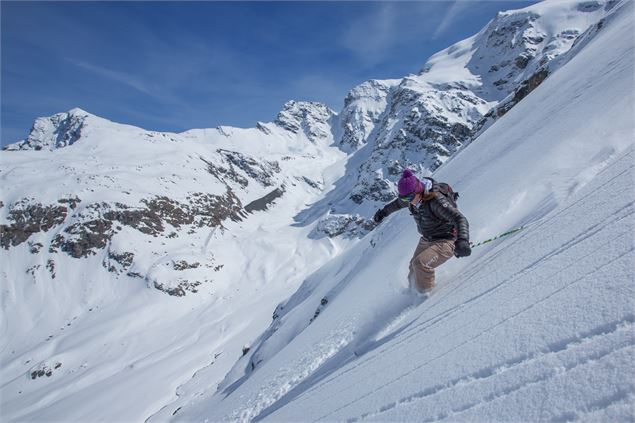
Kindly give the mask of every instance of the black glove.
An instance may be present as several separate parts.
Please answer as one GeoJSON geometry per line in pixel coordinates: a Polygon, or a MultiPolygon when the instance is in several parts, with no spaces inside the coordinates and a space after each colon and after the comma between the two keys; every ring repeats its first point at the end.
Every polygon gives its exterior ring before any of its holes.
{"type": "Polygon", "coordinates": [[[375,214],[373,218],[373,219],[376,223],[380,223],[387,215],[385,211],[383,209],[379,209],[375,214]]]}
{"type": "Polygon", "coordinates": [[[469,241],[468,241],[464,239],[458,239],[455,243],[455,250],[454,255],[457,257],[466,257],[471,255],[471,249],[469,241]]]}

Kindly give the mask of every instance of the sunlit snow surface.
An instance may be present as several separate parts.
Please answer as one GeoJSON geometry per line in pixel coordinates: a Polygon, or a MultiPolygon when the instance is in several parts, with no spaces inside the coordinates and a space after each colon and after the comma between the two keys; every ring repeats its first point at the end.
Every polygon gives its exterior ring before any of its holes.
{"type": "Polygon", "coordinates": [[[250,354],[240,360],[216,394],[212,385],[208,393],[187,403],[175,414],[176,421],[471,421],[633,421],[635,394],[635,262],[633,76],[633,2],[627,2],[604,22],[603,28],[581,51],[485,133],[441,168],[435,177],[450,181],[461,194],[459,205],[469,219],[475,242],[523,224],[528,228],[509,237],[477,248],[470,258],[450,261],[437,274],[439,285],[430,298],[420,304],[405,288],[406,267],[417,240],[414,223],[406,212],[390,217],[372,234],[308,278],[250,354]],[[323,297],[329,299],[317,318],[309,323],[323,297]]]}
{"type": "Polygon", "coordinates": [[[80,142],[51,151],[16,151],[0,153],[4,225],[9,204],[26,197],[45,204],[59,205],[58,199],[77,196],[82,202],[65,218],[66,227],[86,213],[98,218],[101,212],[85,207],[95,203],[112,205],[118,202],[134,208],[141,200],[161,195],[177,201],[198,192],[222,195],[229,188],[208,171],[208,163],[222,164],[220,149],[239,151],[262,162],[277,162],[280,172],[272,172],[270,186],[264,186],[240,169],[235,170],[248,184],[244,186],[229,177],[225,179],[244,205],[283,185],[286,194],[275,202],[276,213],[256,212],[239,221],[225,220],[222,227],[186,225],[177,228],[165,223],[166,231],[153,237],[126,226],[108,242],[108,246],[80,259],[47,250],[52,240],[65,226],[31,235],[30,242],[42,244],[41,251],[34,255],[28,242],[1,251],[1,339],[2,384],[0,388],[2,420],[113,421],[143,421],[182,394],[178,387],[197,374],[211,384],[219,383],[241,353],[242,347],[257,337],[269,324],[273,307],[295,290],[305,277],[338,252],[338,244],[327,238],[316,240],[307,237],[312,228],[294,226],[294,216],[320,195],[322,189],[329,189],[345,155],[334,146],[331,135],[314,142],[301,133],[294,134],[271,123],[263,124],[266,130],[227,128],[189,131],[182,134],[161,134],[111,122],[75,109],[68,113],[87,116],[80,142]],[[153,288],[153,281],[178,277],[210,281],[184,297],[170,296],[153,288]],[[135,253],[131,272],[141,274],[141,278],[108,272],[103,264],[111,250],[135,253]],[[201,264],[198,268],[175,273],[174,265],[181,261],[201,264]],[[46,260],[55,260],[55,278],[50,276],[46,260]]]}

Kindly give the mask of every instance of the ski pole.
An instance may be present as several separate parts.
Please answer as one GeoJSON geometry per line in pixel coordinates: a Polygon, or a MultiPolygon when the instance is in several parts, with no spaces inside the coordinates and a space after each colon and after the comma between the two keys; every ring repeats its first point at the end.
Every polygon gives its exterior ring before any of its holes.
{"type": "Polygon", "coordinates": [[[522,227],[515,228],[501,234],[489,239],[476,243],[471,243],[471,248],[474,248],[485,244],[501,238],[515,233],[525,229],[528,226],[520,226],[522,227]]]}

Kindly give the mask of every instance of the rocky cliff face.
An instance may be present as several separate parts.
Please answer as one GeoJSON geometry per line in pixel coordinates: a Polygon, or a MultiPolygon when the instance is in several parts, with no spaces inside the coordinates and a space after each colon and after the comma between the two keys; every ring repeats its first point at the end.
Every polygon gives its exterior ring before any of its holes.
{"type": "Polygon", "coordinates": [[[400,80],[370,80],[359,85],[351,90],[345,98],[344,107],[339,116],[341,136],[339,143],[342,149],[350,153],[355,151],[368,142],[375,127],[381,120],[382,116],[386,111],[391,93],[393,88],[399,84],[400,80]]]}
{"type": "MultiPolygon", "coordinates": [[[[243,155],[237,154],[225,160],[216,160],[217,164],[208,166],[209,174],[224,186],[217,195],[207,192],[187,192],[183,198],[148,193],[132,196],[129,191],[123,191],[111,201],[97,201],[92,193],[97,192],[99,196],[104,196],[104,187],[96,174],[92,180],[94,184],[85,198],[79,185],[78,194],[61,195],[55,199],[39,199],[32,193],[2,206],[5,223],[0,224],[0,246],[5,250],[24,249],[22,245],[27,245],[26,251],[32,255],[34,262],[45,261],[50,273],[48,277],[55,278],[55,265],[64,256],[80,259],[96,256],[102,258],[103,269],[112,273],[114,278],[120,275],[143,279],[150,285],[171,295],[185,295],[186,291],[196,292],[192,287],[202,284],[182,279],[163,278],[160,282],[150,275],[150,270],[141,265],[132,270],[138,263],[139,256],[157,255],[167,241],[178,241],[200,232],[222,227],[224,220],[241,221],[248,215],[242,203],[230,185],[247,186],[249,182],[269,187],[275,178],[276,167],[268,163],[261,164],[243,155]],[[242,161],[237,169],[235,163],[236,157],[241,157],[242,161]],[[140,253],[141,243],[150,243],[140,253]],[[138,199],[124,199],[124,195],[138,199]]],[[[218,266],[210,255],[204,261],[204,266],[211,267],[218,266]]],[[[230,152],[222,151],[222,156],[226,157],[230,152]]]]}
{"type": "Polygon", "coordinates": [[[283,107],[283,109],[278,115],[274,122],[278,126],[295,134],[303,133],[308,139],[314,142],[328,137],[332,129],[332,118],[336,116],[336,113],[323,104],[315,102],[288,101],[283,107]]]}
{"type": "MultiPolygon", "coordinates": [[[[516,66],[504,75],[506,79],[497,79],[494,84],[500,92],[507,85],[509,94],[490,109],[472,131],[471,139],[475,138],[511,109],[535,89],[552,73],[575,56],[579,49],[597,34],[602,28],[605,20],[602,16],[612,10],[619,2],[615,0],[604,2],[588,1],[571,6],[571,14],[578,18],[590,15],[586,23],[560,30],[555,36],[547,37],[544,31],[538,31],[535,22],[541,17],[535,13],[527,13],[519,19],[510,19],[513,15],[508,13],[499,15],[507,25],[503,29],[490,32],[487,41],[500,45],[507,44],[507,48],[518,50],[515,46],[505,42],[500,33],[511,33],[515,27],[524,27],[519,45],[523,46],[523,50],[512,63],[516,66]],[[524,70],[519,73],[518,69],[524,70]],[[513,84],[509,85],[511,79],[513,84]]],[[[495,65],[487,72],[491,79],[495,79],[493,75],[503,69],[495,65]]],[[[509,68],[512,62],[506,61],[506,64],[509,68]]]]}
{"type": "Polygon", "coordinates": [[[10,151],[25,150],[52,150],[72,145],[82,137],[82,130],[90,114],[80,109],[76,108],[64,113],[59,113],[49,117],[45,117],[36,119],[30,132],[26,139],[17,143],[8,145],[2,149],[10,151]]]}
{"type": "Polygon", "coordinates": [[[456,152],[469,136],[471,129],[489,108],[489,104],[469,91],[456,86],[445,86],[442,91],[415,77],[407,77],[393,89],[388,107],[381,121],[377,124],[373,139],[369,141],[373,148],[369,158],[358,169],[357,183],[351,192],[350,199],[359,204],[366,200],[382,202],[387,201],[394,196],[394,184],[404,167],[409,167],[424,175],[431,173],[456,152]]]}
{"type": "Polygon", "coordinates": [[[385,202],[394,196],[394,185],[404,167],[412,168],[421,175],[429,175],[473,138],[493,113],[503,114],[541,83],[553,70],[555,59],[569,51],[581,34],[597,22],[616,2],[590,2],[578,3],[550,3],[517,11],[501,12],[478,34],[432,56],[418,75],[410,75],[399,81],[368,81],[350,92],[341,118],[345,129],[342,143],[354,149],[369,143],[373,150],[358,168],[350,170],[349,176],[357,181],[348,196],[355,204],[385,202]]]}
{"type": "Polygon", "coordinates": [[[7,146],[4,153],[8,165],[0,172],[8,183],[0,207],[0,246],[8,255],[23,251],[33,256],[26,261],[34,278],[51,278],[54,272],[46,272],[35,263],[49,263],[51,269],[65,257],[78,260],[100,257],[105,271],[113,273],[112,277],[142,279],[150,286],[172,295],[180,296],[197,291],[212,279],[202,277],[208,267],[221,271],[224,264],[216,261],[212,254],[195,255],[190,261],[199,262],[198,270],[168,268],[158,271],[151,258],[164,256],[171,262],[168,245],[186,242],[196,243],[218,229],[222,231],[226,222],[243,222],[253,213],[266,211],[296,189],[313,196],[322,189],[318,171],[308,171],[302,161],[331,160],[323,150],[324,145],[332,144],[331,121],[335,114],[323,104],[304,102],[288,102],[274,122],[251,130],[223,127],[210,131],[212,140],[198,134],[165,134],[114,123],[77,109],[36,120],[26,140],[7,146]],[[281,153],[273,153],[264,145],[276,145],[281,153]],[[300,158],[289,155],[299,150],[305,154],[300,158]],[[243,138],[258,138],[260,142],[244,142],[243,138]]]}

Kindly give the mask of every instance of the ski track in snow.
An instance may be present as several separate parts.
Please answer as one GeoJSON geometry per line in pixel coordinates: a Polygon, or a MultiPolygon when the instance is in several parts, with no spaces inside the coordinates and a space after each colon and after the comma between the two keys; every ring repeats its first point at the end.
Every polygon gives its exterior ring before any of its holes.
{"type": "MultiPolygon", "coordinates": [[[[426,320],[409,325],[395,341],[308,389],[298,397],[299,401],[352,372],[356,372],[355,384],[363,383],[364,379],[374,374],[363,370],[377,359],[394,352],[413,338],[450,319],[459,312],[466,313],[481,302],[497,303],[491,297],[501,291],[514,289],[514,284],[529,283],[533,287],[555,282],[554,288],[523,308],[505,317],[451,348],[414,367],[404,366],[402,372],[381,385],[379,389],[371,391],[311,421],[339,419],[337,413],[366,398],[378,394],[383,390],[481,337],[581,283],[590,283],[605,274],[614,274],[624,262],[633,262],[633,248],[632,232],[626,231],[620,232],[619,227],[633,227],[634,204],[629,183],[633,174],[633,149],[629,150],[599,173],[597,185],[614,187],[611,194],[622,201],[605,202],[606,197],[591,199],[585,195],[546,217],[539,226],[509,242],[507,249],[539,237],[541,231],[549,232],[551,227],[557,227],[570,211],[591,201],[598,205],[587,205],[583,210],[595,210],[610,206],[611,210],[606,216],[588,213],[600,221],[586,222],[585,227],[554,248],[547,251],[491,288],[468,300],[426,320]],[[597,250],[610,251],[610,257],[599,267],[592,259],[597,250]],[[575,258],[563,263],[560,256],[567,253],[575,258]]],[[[628,314],[623,319],[604,324],[575,337],[562,339],[540,350],[501,362],[376,407],[374,411],[347,418],[348,423],[370,419],[386,420],[403,419],[403,415],[386,416],[399,407],[415,404],[421,412],[419,402],[447,392],[456,396],[455,388],[476,383],[483,385],[488,378],[499,378],[501,374],[514,370],[521,372],[533,364],[540,369],[556,356],[571,352],[561,371],[548,368],[541,374],[520,377],[503,388],[499,388],[451,410],[421,421],[434,421],[446,419],[460,419],[460,414],[558,377],[567,372],[594,366],[607,366],[613,361],[622,359],[631,360],[635,354],[635,314],[628,314]],[[594,344],[607,345],[600,352],[591,348],[594,344]]],[[[605,401],[588,404],[583,408],[589,416],[600,408],[597,404],[611,405],[624,402],[631,397],[635,388],[631,386],[605,401]]],[[[469,272],[469,276],[458,275],[457,280],[462,282],[446,292],[454,297],[488,268],[483,263],[469,272]]],[[[442,337],[448,341],[475,324],[469,321],[442,337]]],[[[439,292],[437,299],[425,303],[431,313],[447,297],[445,292],[439,292]]],[[[344,395],[348,387],[341,390],[330,390],[328,397],[344,395]]],[[[574,415],[581,419],[585,412],[563,415],[561,422],[574,415]]],[[[440,338],[426,341],[433,344],[442,343],[440,338]]],[[[504,250],[499,250],[496,255],[504,254],[504,250]]],[[[494,260],[491,256],[486,262],[494,260]]]]}
{"type": "MultiPolygon", "coordinates": [[[[549,354],[557,354],[572,347],[581,346],[595,338],[600,338],[604,343],[606,337],[620,330],[628,335],[632,335],[635,320],[635,316],[629,316],[625,320],[615,323],[607,330],[605,324],[590,333],[567,343],[563,341],[563,346],[555,345],[552,349],[548,349],[529,356],[524,356],[481,369],[475,372],[443,384],[435,386],[382,406],[375,412],[363,414],[357,418],[348,418],[347,422],[355,422],[379,415],[401,405],[406,404],[450,390],[452,395],[457,394],[453,389],[460,385],[477,382],[481,379],[486,379],[531,362],[539,361],[549,354]]],[[[490,394],[484,398],[476,401],[470,405],[452,411],[450,415],[440,415],[434,418],[419,420],[423,422],[431,422],[444,419],[479,405],[502,397],[529,385],[544,381],[558,373],[554,372],[547,377],[542,377],[520,384],[515,388],[506,389],[500,394],[490,394]]],[[[478,338],[493,329],[534,307],[535,303],[530,306],[490,327],[486,330],[443,353],[399,376],[391,380],[388,384],[397,383],[403,377],[444,357],[451,352],[478,338]]],[[[588,361],[596,361],[603,357],[622,349],[627,349],[628,355],[632,360],[635,353],[635,339],[629,339],[627,345],[616,347],[612,345],[601,355],[580,359],[566,369],[568,371],[588,361]]],[[[311,421],[321,421],[333,414],[364,398],[380,391],[376,390],[345,405],[311,421]]],[[[547,300],[550,296],[539,302],[547,300]]],[[[543,362],[536,365],[542,366],[543,362]]]]}
{"type": "MultiPolygon", "coordinates": [[[[633,216],[633,201],[611,215],[615,217],[611,222],[600,222],[591,226],[562,245],[547,253],[543,256],[501,282],[476,296],[410,328],[403,331],[399,338],[399,342],[393,343],[388,347],[379,351],[374,357],[378,357],[382,354],[388,353],[391,349],[396,348],[399,344],[408,342],[411,338],[427,330],[434,325],[438,324],[460,312],[465,312],[467,308],[476,306],[480,301],[492,301],[488,298],[500,289],[505,287],[509,289],[511,284],[520,277],[530,274],[535,267],[547,260],[555,258],[557,255],[603,230],[611,223],[619,224],[622,220],[633,216]]],[[[458,279],[464,282],[453,285],[450,290],[444,292],[444,296],[456,295],[461,288],[469,285],[469,281],[488,268],[487,263],[480,264],[465,277],[459,275],[458,279]]],[[[569,209],[585,199],[581,198],[544,221],[543,226],[555,219],[569,209]]],[[[547,281],[577,265],[576,261],[552,274],[546,276],[541,280],[547,281]]],[[[431,312],[442,299],[435,300],[434,298],[425,303],[431,312]]],[[[521,242],[525,238],[519,238],[506,245],[506,249],[513,249],[515,244],[521,242]]],[[[597,248],[608,247],[615,244],[616,239],[611,239],[597,248]]],[[[628,168],[606,182],[610,182],[632,170],[632,168],[628,168]]],[[[630,241],[630,234],[623,234],[618,238],[624,241],[630,241]]],[[[633,152],[631,151],[622,157],[628,161],[633,158],[633,152]]],[[[596,252],[592,251],[579,258],[584,259],[592,256],[596,252]]],[[[621,255],[612,260],[616,260],[631,252],[632,248],[621,255]]],[[[364,366],[369,365],[372,357],[359,365],[364,366]]],[[[346,371],[353,371],[358,366],[353,366],[346,371]]],[[[579,279],[569,283],[574,285],[579,279]]],[[[533,230],[539,230],[540,226],[533,230]]],[[[330,381],[326,379],[325,384],[330,381]]],[[[308,395],[312,389],[307,391],[308,395]]],[[[525,237],[531,236],[528,233],[525,237]]],[[[486,261],[491,262],[492,258],[486,261]]]]}
{"type": "Polygon", "coordinates": [[[282,398],[303,380],[313,373],[330,359],[336,355],[346,346],[352,341],[351,333],[346,330],[341,332],[337,332],[330,338],[317,345],[312,346],[312,353],[306,357],[301,357],[298,362],[289,364],[286,368],[279,369],[276,378],[268,382],[268,389],[262,391],[255,399],[251,400],[248,407],[243,407],[230,416],[227,421],[254,421],[263,411],[282,398]],[[303,369],[299,372],[298,373],[298,369],[303,369]]]}
{"type": "Polygon", "coordinates": [[[349,418],[346,422],[351,423],[364,420],[371,420],[400,406],[426,400],[434,401],[434,396],[443,394],[456,395],[455,389],[460,388],[473,391],[473,395],[482,395],[470,402],[454,408],[448,413],[439,414],[431,418],[419,420],[421,422],[433,422],[455,417],[459,414],[486,403],[497,400],[534,384],[540,383],[583,365],[591,364],[611,355],[627,351],[631,356],[635,348],[635,317],[630,315],[627,320],[599,326],[594,330],[575,339],[567,340],[535,353],[521,356],[490,366],[440,385],[434,386],[380,407],[377,411],[363,414],[357,418],[349,418]],[[483,393],[488,384],[493,386],[495,392],[483,393]],[[587,354],[586,350],[596,346],[599,348],[587,354]],[[502,388],[500,380],[490,381],[492,377],[503,379],[502,388]]]}

